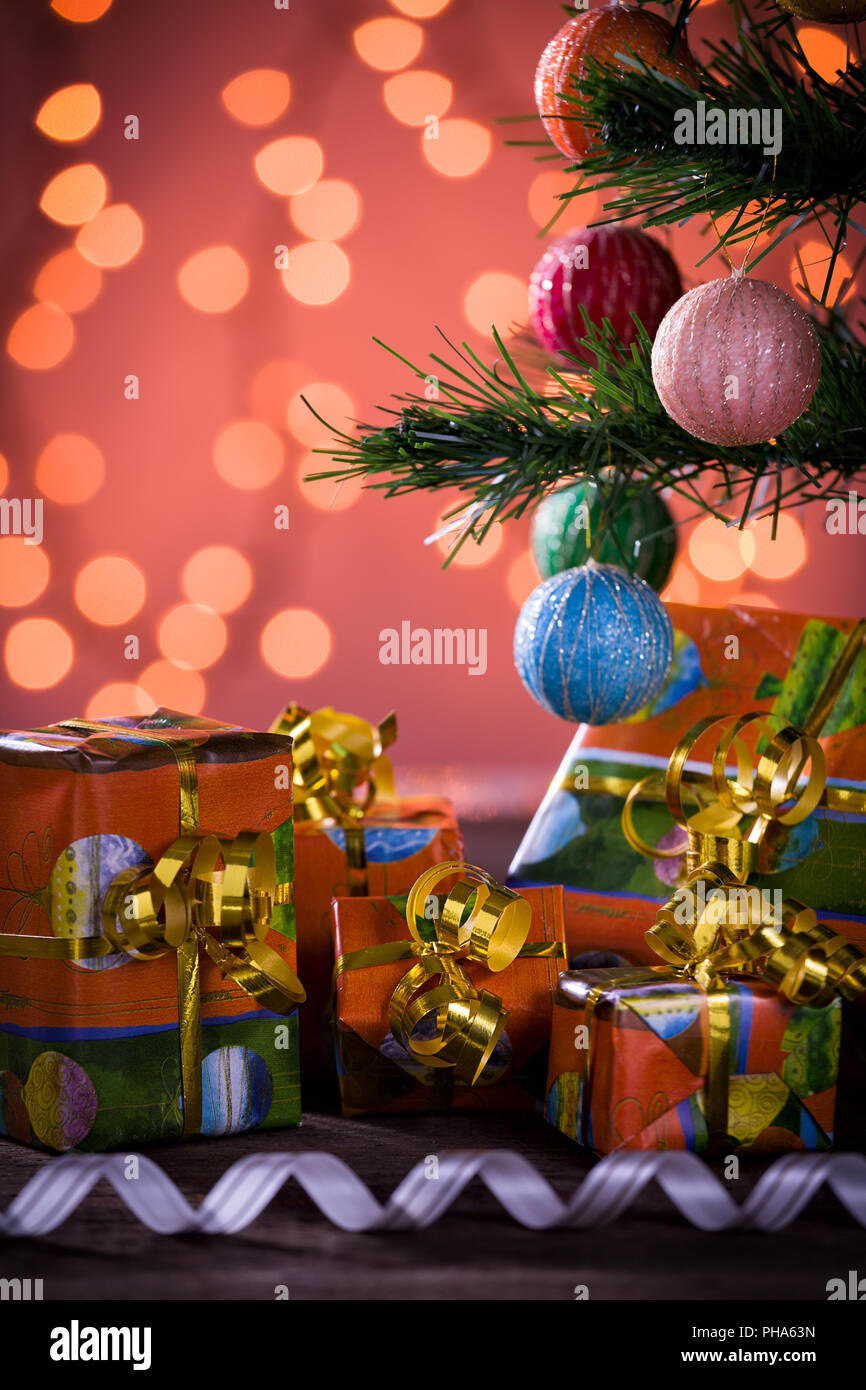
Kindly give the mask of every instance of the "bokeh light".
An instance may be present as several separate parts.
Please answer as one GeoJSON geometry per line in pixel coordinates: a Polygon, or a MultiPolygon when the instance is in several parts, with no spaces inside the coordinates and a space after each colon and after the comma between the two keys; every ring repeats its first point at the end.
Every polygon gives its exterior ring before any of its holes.
{"type": "Polygon", "coordinates": [[[250,384],[247,396],[253,415],[281,431],[286,425],[286,410],[291,399],[310,377],[311,370],[307,363],[292,358],[277,358],[263,364],[256,372],[250,384]]]}
{"type": "Polygon", "coordinates": [[[342,180],[322,179],[304,193],[299,194],[291,199],[290,210],[292,220],[297,229],[304,235],[315,240],[336,241],[350,233],[357,224],[360,214],[360,200],[358,192],[352,184],[342,180]]]}
{"type": "Polygon", "coordinates": [[[307,384],[292,397],[286,412],[286,423],[288,430],[298,442],[310,447],[328,443],[333,437],[332,430],[351,430],[355,407],[353,401],[341,387],[329,382],[312,382],[307,384]],[[327,422],[324,426],[313,412],[314,411],[327,422]]]}
{"type": "Polygon", "coordinates": [[[70,313],[80,312],[94,302],[100,292],[103,278],[101,270],[83,258],[74,246],[61,251],[47,261],[38,274],[34,284],[34,295],[38,300],[50,302],[70,313]]]}
{"type": "Polygon", "coordinates": [[[402,13],[413,18],[429,18],[439,14],[448,4],[450,0],[391,0],[392,5],[402,13]]]}
{"type": "Polygon", "coordinates": [[[539,227],[547,227],[554,215],[558,213],[555,224],[550,229],[550,236],[556,236],[574,228],[588,225],[597,216],[599,199],[595,193],[586,192],[571,198],[564,204],[560,201],[562,196],[574,187],[577,176],[564,174],[556,170],[538,173],[531,183],[528,194],[528,205],[530,216],[539,227]]]}
{"type": "Polygon", "coordinates": [[[231,246],[219,245],[204,249],[190,257],[183,265],[178,274],[178,285],[183,298],[193,307],[205,313],[224,313],[235,307],[245,296],[249,283],[249,273],[243,257],[231,246]]]}
{"type": "Polygon", "coordinates": [[[492,139],[490,132],[477,122],[465,119],[449,118],[439,123],[437,139],[422,138],[422,145],[424,156],[435,171],[447,177],[468,177],[478,172],[491,155],[492,139]]]}
{"type": "Polygon", "coordinates": [[[436,73],[420,70],[415,70],[394,75],[384,83],[383,92],[386,105],[391,114],[400,122],[411,127],[422,127],[430,115],[441,119],[450,107],[453,95],[453,84],[445,77],[436,73]]]}
{"type": "Polygon", "coordinates": [[[46,370],[56,366],[67,357],[74,344],[74,327],[71,319],[65,311],[55,304],[39,302],[26,310],[16,319],[11,328],[7,340],[7,351],[10,357],[21,366],[33,370],[46,370]]]}
{"type": "Polygon", "coordinates": [[[100,169],[91,162],[68,167],[56,175],[44,188],[40,201],[40,208],[49,218],[63,225],[78,225],[86,222],[97,214],[104,205],[107,194],[107,183],[100,169]]]}
{"type": "Polygon", "coordinates": [[[104,15],[112,5],[112,0],[51,0],[51,9],[64,18],[77,23],[86,23],[95,21],[104,15]]]}
{"type": "Polygon", "coordinates": [[[8,632],[5,644],[5,661],[8,674],[14,683],[26,689],[43,690],[58,684],[70,670],[73,658],[73,643],[65,629],[51,618],[27,618],[19,621],[8,632]]]}
{"type": "Polygon", "coordinates": [[[741,532],[734,526],[729,527],[716,517],[708,516],[697,525],[690,535],[688,548],[692,565],[705,577],[718,582],[730,581],[742,575],[750,562],[750,557],[754,549],[754,541],[749,531],[741,532]]]}
{"type": "Polygon", "coordinates": [[[331,635],[327,623],[316,613],[306,608],[291,608],[277,613],[266,625],[261,636],[261,651],[266,664],[279,675],[293,679],[305,678],[316,673],[327,662],[331,649],[331,635]]]}
{"type": "Polygon", "coordinates": [[[742,534],[743,551],[745,562],[754,573],[766,579],[784,579],[794,574],[805,564],[807,556],[806,541],[802,526],[796,518],[789,513],[779,513],[775,541],[772,536],[772,518],[767,517],[750,524],[742,534]]]}
{"type": "Polygon", "coordinates": [[[113,682],[105,685],[95,692],[87,704],[85,713],[87,718],[93,720],[104,720],[112,717],[151,714],[155,707],[154,703],[140,686],[132,682],[113,682]]]}
{"type": "Polygon", "coordinates": [[[20,607],[35,601],[46,588],[50,573],[50,566],[47,556],[41,546],[27,543],[23,536],[6,536],[0,539],[0,607],[20,607]]]}
{"type": "Polygon", "coordinates": [[[700,585],[697,577],[692,569],[682,561],[678,561],[675,566],[670,581],[661,595],[664,601],[689,605],[697,605],[700,597],[700,585]]]}
{"type": "Polygon", "coordinates": [[[255,490],[268,486],[281,472],[284,462],[284,445],[278,434],[262,421],[244,419],[233,421],[222,430],[215,441],[213,459],[217,473],[230,485],[241,490],[255,490]]]}
{"type": "Polygon", "coordinates": [[[186,563],[182,577],[182,585],[187,598],[193,603],[204,605],[221,614],[233,612],[245,602],[251,592],[253,577],[252,569],[246,558],[235,548],[227,545],[209,545],[195,552],[186,563]]]}
{"type": "Polygon", "coordinates": [[[139,684],[154,708],[163,707],[178,710],[191,715],[200,714],[204,707],[206,696],[206,682],[197,670],[184,669],[169,660],[159,660],[146,667],[139,677],[139,684]]]}
{"type": "Polygon", "coordinates": [[[513,274],[501,272],[485,272],[476,278],[469,287],[464,297],[464,311],[469,322],[480,333],[491,335],[494,324],[502,336],[509,336],[515,325],[519,328],[525,323],[528,316],[528,294],[526,282],[513,274]]]}
{"type": "Polygon", "coordinates": [[[354,45],[360,58],[371,67],[381,71],[395,71],[406,67],[415,60],[421,49],[424,35],[420,26],[407,20],[398,18],[381,18],[371,20],[354,30],[354,45]]]}
{"type": "Polygon", "coordinates": [[[358,501],[363,491],[361,476],[345,479],[324,479],[317,481],[308,481],[307,475],[331,470],[340,466],[326,454],[309,453],[303,459],[298,469],[297,482],[305,501],[319,510],[338,512],[347,509],[358,501]]]}
{"type": "Polygon", "coordinates": [[[72,433],[62,433],[55,436],[45,445],[37,461],[35,479],[39,492],[52,501],[67,505],[77,505],[90,499],[102,486],[105,475],[105,460],[99,448],[87,437],[72,433]]]}
{"type": "Polygon", "coordinates": [[[179,604],[167,612],[160,623],[158,635],[159,648],[167,659],[183,670],[200,670],[213,665],[222,655],[225,649],[227,638],[226,626],[221,617],[209,607],[201,604],[179,604]]]}
{"type": "Polygon", "coordinates": [[[9,471],[7,462],[4,456],[0,453],[0,495],[5,493],[9,478],[9,471]]]}
{"type": "Polygon", "coordinates": [[[85,139],[98,125],[101,115],[101,100],[97,89],[91,84],[84,83],[70,85],[55,92],[41,105],[36,117],[36,126],[48,137],[62,143],[72,143],[85,139]]]}
{"type": "MultiPolygon", "coordinates": [[[[821,300],[831,260],[831,250],[825,241],[810,239],[798,247],[798,253],[792,254],[790,262],[790,274],[792,287],[802,294],[800,287],[805,284],[813,298],[821,300]]],[[[850,260],[841,253],[834,264],[827,301],[830,306],[834,305],[845,281],[854,274],[850,260]]]]}
{"type": "Polygon", "coordinates": [[[269,124],[278,119],[287,109],[290,99],[290,79],[284,71],[264,68],[244,72],[227,84],[221,92],[222,103],[231,116],[242,124],[250,126],[261,126],[269,124]]]}
{"type": "Polygon", "coordinates": [[[116,268],[126,264],[133,259],[140,249],[143,241],[143,224],[137,213],[127,204],[115,204],[104,208],[82,227],[76,238],[76,245],[81,255],[94,264],[102,268],[116,268]]]}
{"type": "Polygon", "coordinates": [[[321,176],[324,166],[324,157],[321,147],[316,140],[302,136],[287,136],[272,142],[263,148],[255,157],[255,169],[260,182],[270,191],[283,196],[293,196],[304,192],[313,186],[321,176]]]}
{"type": "Polygon", "coordinates": [[[827,81],[832,83],[838,80],[837,73],[838,68],[844,73],[848,62],[848,45],[843,37],[815,25],[799,26],[797,36],[809,63],[814,70],[827,81]]]}
{"type": "Polygon", "coordinates": [[[531,550],[527,549],[512,561],[508,568],[506,579],[506,588],[511,599],[520,607],[542,580],[539,573],[531,550]]]}
{"type": "MultiPolygon", "coordinates": [[[[486,565],[494,558],[499,551],[503,541],[504,529],[501,524],[494,523],[480,543],[470,537],[461,544],[459,550],[453,551],[454,544],[460,534],[457,528],[439,537],[436,544],[440,551],[447,556],[453,555],[450,565],[462,568],[474,568],[486,565]]],[[[433,529],[437,532],[444,526],[453,524],[459,518],[439,516],[433,529]]]]}
{"type": "Polygon", "coordinates": [[[345,252],[336,243],[325,241],[310,241],[291,249],[288,258],[288,265],[281,272],[282,282],[288,293],[299,302],[313,307],[333,302],[346,290],[351,277],[350,262],[345,252]]]}
{"type": "Polygon", "coordinates": [[[124,623],[142,609],[146,594],[146,583],[143,573],[134,563],[125,557],[104,555],[92,559],[78,572],[74,591],[75,603],[84,616],[99,625],[109,626],[124,623]]]}

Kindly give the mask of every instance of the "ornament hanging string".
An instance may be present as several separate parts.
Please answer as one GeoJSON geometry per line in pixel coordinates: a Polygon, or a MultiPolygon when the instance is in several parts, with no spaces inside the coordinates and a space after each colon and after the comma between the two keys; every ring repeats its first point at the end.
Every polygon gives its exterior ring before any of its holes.
{"type": "Polygon", "coordinates": [[[744,276],[747,272],[749,258],[762,232],[765,225],[775,181],[777,166],[777,156],[774,154],[770,186],[767,197],[764,201],[764,209],[760,224],[745,254],[742,264],[739,268],[735,267],[728,251],[726,243],[720,234],[717,224],[712,212],[707,194],[707,182],[709,175],[709,170],[705,173],[703,190],[709,218],[719,243],[719,247],[727,262],[732,275],[738,279],[744,276]]]}

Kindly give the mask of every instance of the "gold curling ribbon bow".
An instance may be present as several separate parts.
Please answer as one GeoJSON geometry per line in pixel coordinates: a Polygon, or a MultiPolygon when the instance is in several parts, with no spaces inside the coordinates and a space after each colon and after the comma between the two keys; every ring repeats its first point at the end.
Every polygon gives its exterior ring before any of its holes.
{"type": "Polygon", "coordinates": [[[463,862],[443,862],[423,872],[408,894],[405,917],[412,939],[367,947],[341,956],[334,967],[334,981],[345,971],[411,959],[415,960],[393,992],[389,1006],[389,1024],[398,1042],[416,1058],[432,1068],[453,1068],[456,1080],[471,1085],[477,1083],[505,1027],[508,1013],[499,997],[484,989],[476,990],[462,966],[463,959],[479,962],[494,974],[504,970],[520,957],[563,957],[565,949],[561,942],[526,943],[532,916],[529,902],[476,867],[463,862]],[[448,894],[432,927],[434,940],[423,939],[417,920],[425,920],[425,905],[440,883],[458,873],[461,877],[448,894]],[[415,1030],[431,1016],[435,1024],[433,1037],[415,1037],[415,1030]]]}
{"type": "Polygon", "coordinates": [[[378,794],[391,799],[395,794],[392,765],[384,752],[397,738],[397,715],[392,711],[377,727],[357,716],[339,712],[327,707],[311,712],[292,702],[271,726],[270,732],[288,735],[293,739],[293,782],[296,819],[320,822],[331,819],[345,831],[349,893],[353,896],[365,895],[367,890],[367,866],[363,819],[378,794]],[[355,800],[355,790],[366,787],[363,799],[355,800]]]}

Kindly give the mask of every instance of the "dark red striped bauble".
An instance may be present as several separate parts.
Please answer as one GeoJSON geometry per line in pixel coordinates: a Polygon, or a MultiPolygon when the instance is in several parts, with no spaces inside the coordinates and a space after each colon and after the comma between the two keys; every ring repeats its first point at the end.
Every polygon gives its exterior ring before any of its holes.
{"type": "Polygon", "coordinates": [[[684,293],[676,265],[664,246],[636,228],[604,226],[574,229],[550,243],[532,273],[530,284],[530,319],[540,345],[552,354],[570,353],[588,362],[594,358],[579,346],[586,332],[580,310],[583,305],[593,323],[600,324],[606,317],[625,346],[629,346],[638,336],[631,312],[636,313],[652,339],[669,307],[684,293]]]}

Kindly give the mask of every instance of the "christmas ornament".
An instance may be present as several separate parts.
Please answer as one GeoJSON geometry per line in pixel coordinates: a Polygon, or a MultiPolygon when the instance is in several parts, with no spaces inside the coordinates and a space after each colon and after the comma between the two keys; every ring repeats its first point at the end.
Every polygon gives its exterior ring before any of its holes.
{"type": "Polygon", "coordinates": [[[557,574],[543,581],[532,593],[521,610],[514,636],[514,657],[517,671],[529,692],[542,707],[569,721],[602,724],[622,720],[648,703],[662,686],[673,655],[673,630],[667,611],[655,593],[643,580],[619,568],[590,561],[586,565],[557,574]]]}
{"type": "Polygon", "coordinates": [[[592,322],[598,325],[606,317],[626,348],[637,339],[637,329],[631,315],[635,312],[652,338],[666,312],[684,292],[677,267],[665,248],[635,227],[599,227],[575,229],[551,241],[531,274],[529,296],[530,323],[541,346],[551,354],[570,353],[585,361],[594,362],[594,354],[579,345],[587,333],[581,313],[582,305],[592,322]]]}
{"type": "Polygon", "coordinates": [[[582,158],[597,139],[597,133],[585,126],[580,108],[566,98],[580,95],[579,81],[588,58],[622,70],[628,66],[618,55],[630,53],[658,72],[673,77],[695,89],[698,85],[697,68],[688,50],[684,36],[680,39],[675,57],[668,55],[674,28],[663,18],[645,10],[615,4],[599,9],[589,10],[568,21],[549,43],[540,58],[535,77],[535,100],[547,133],[558,150],[569,158],[582,158]]]}
{"type": "Polygon", "coordinates": [[[583,564],[590,558],[592,539],[602,532],[595,555],[599,563],[619,565],[646,581],[657,593],[663,587],[671,570],[677,547],[676,534],[670,512],[660,496],[646,488],[627,487],[606,515],[599,487],[592,480],[582,481],[573,486],[552,492],[541,502],[533,517],[530,534],[531,547],[537,567],[543,578],[583,564]]]}
{"type": "Polygon", "coordinates": [[[810,317],[777,285],[735,273],[731,278],[715,280],[691,290],[670,309],[654,338],[651,373],[665,411],[684,429],[701,440],[722,445],[754,444],[771,440],[793,424],[809,405],[820,375],[820,348],[810,317]]]}
{"type": "Polygon", "coordinates": [[[862,0],[776,0],[781,8],[801,18],[813,21],[827,23],[841,23],[856,22],[866,17],[866,3],[862,0]]]}

